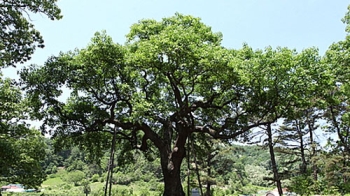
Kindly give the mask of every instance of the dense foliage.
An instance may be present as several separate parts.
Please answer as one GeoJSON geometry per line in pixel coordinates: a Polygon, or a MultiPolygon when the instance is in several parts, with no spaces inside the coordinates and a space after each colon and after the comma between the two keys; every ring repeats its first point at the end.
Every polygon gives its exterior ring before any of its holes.
{"type": "Polygon", "coordinates": [[[60,10],[56,4],[56,0],[15,0],[17,1],[9,0],[1,0],[0,3],[0,41],[0,67],[14,66],[18,63],[22,63],[30,59],[30,57],[34,52],[36,47],[43,48],[44,46],[44,41],[39,31],[35,29],[30,18],[30,14],[35,13],[39,13],[45,15],[52,20],[56,20],[61,19],[60,10]]]}

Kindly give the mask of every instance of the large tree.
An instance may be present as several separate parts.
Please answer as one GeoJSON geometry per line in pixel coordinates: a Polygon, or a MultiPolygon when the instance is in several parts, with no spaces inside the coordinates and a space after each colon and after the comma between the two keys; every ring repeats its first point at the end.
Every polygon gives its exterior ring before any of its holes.
{"type": "Polygon", "coordinates": [[[46,16],[52,20],[56,20],[61,19],[60,10],[56,4],[56,0],[0,0],[0,67],[14,66],[18,63],[22,63],[28,60],[35,50],[36,47],[44,48],[44,41],[39,31],[36,30],[31,22],[30,14],[35,13],[40,13],[46,16]]]}
{"type": "MultiPolygon", "coordinates": [[[[235,139],[255,127],[272,123],[282,114],[276,112],[287,108],[293,101],[299,91],[288,93],[292,88],[300,89],[290,84],[278,77],[278,88],[270,88],[271,84],[275,84],[276,77],[265,77],[264,83],[260,83],[256,76],[264,78],[260,73],[252,72],[251,68],[258,69],[259,55],[266,55],[265,64],[271,66],[273,70],[281,68],[285,73],[290,67],[284,66],[283,58],[294,54],[287,50],[281,52],[269,50],[265,53],[255,52],[247,46],[240,50],[228,50],[221,46],[222,37],[220,33],[213,33],[210,28],[194,17],[177,14],[173,17],[165,18],[160,21],[150,20],[142,20],[132,26],[125,46],[114,43],[111,38],[104,33],[96,33],[91,42],[86,48],[50,57],[44,66],[32,66],[23,70],[21,74],[22,81],[35,112],[31,116],[44,121],[42,131],[50,130],[54,137],[65,138],[75,138],[74,141],[87,143],[81,138],[101,132],[113,134],[115,129],[119,139],[126,139],[129,143],[129,148],[139,149],[148,153],[154,148],[159,152],[164,179],[164,195],[184,195],[180,175],[180,166],[186,154],[186,143],[189,136],[195,132],[209,135],[219,139],[235,139]],[[71,92],[70,96],[64,103],[60,98],[63,87],[71,92]],[[277,61],[269,61],[275,54],[280,55],[277,61]]],[[[97,139],[90,142],[92,148],[97,139]]],[[[297,78],[291,80],[296,83],[297,78]]]]}

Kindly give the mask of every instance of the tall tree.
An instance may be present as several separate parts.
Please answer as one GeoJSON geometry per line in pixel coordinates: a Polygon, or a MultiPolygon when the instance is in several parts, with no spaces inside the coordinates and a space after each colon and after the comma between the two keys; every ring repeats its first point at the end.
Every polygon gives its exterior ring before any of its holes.
{"type": "Polygon", "coordinates": [[[57,0],[0,0],[0,68],[10,66],[14,66],[18,63],[22,63],[28,60],[35,50],[36,47],[43,48],[44,46],[44,41],[39,31],[36,30],[31,22],[30,14],[34,13],[39,13],[45,15],[52,20],[57,20],[61,19],[60,10],[56,4],[57,0]]]}
{"type": "MultiPolygon", "coordinates": [[[[180,166],[186,154],[186,139],[194,132],[206,134],[219,139],[234,139],[255,127],[275,122],[278,117],[274,111],[286,109],[297,94],[292,95],[286,92],[293,88],[285,88],[289,83],[284,83],[275,91],[264,92],[266,86],[260,85],[251,69],[259,59],[254,57],[255,53],[247,46],[240,50],[227,50],[220,45],[222,37],[220,33],[213,33],[210,28],[194,17],[177,14],[175,16],[158,21],[152,20],[142,20],[132,26],[125,47],[114,43],[111,38],[104,33],[96,33],[91,42],[86,48],[54,56],[48,59],[43,67],[34,66],[24,69],[21,73],[22,82],[34,109],[33,117],[43,120],[43,131],[51,130],[54,137],[63,136],[81,136],[99,132],[112,133],[110,126],[118,127],[117,135],[119,139],[128,139],[132,147],[148,152],[154,148],[159,152],[164,179],[164,195],[179,196],[184,195],[180,175],[180,166]],[[64,103],[59,100],[64,85],[71,90],[71,97],[64,103]]],[[[284,54],[291,54],[286,50],[284,54]]]]}
{"type": "MultiPolygon", "coordinates": [[[[277,119],[283,119],[294,115],[297,108],[301,108],[309,102],[309,92],[312,92],[313,88],[313,80],[311,80],[312,72],[308,70],[311,68],[317,67],[319,58],[317,49],[313,48],[307,49],[298,54],[295,50],[291,50],[287,48],[280,48],[272,49],[271,47],[267,47],[264,51],[260,50],[254,52],[251,52],[250,59],[246,61],[247,66],[244,67],[251,71],[246,73],[250,74],[250,85],[252,89],[250,97],[257,99],[255,107],[260,109],[261,112],[267,111],[266,118],[271,119],[270,123],[260,127],[267,132],[261,132],[264,136],[261,137],[269,148],[272,165],[272,169],[274,174],[274,178],[268,178],[275,182],[279,190],[280,194],[282,194],[281,182],[282,175],[279,174],[275,157],[275,149],[276,140],[279,136],[272,129],[273,123],[277,123],[277,119]]],[[[253,137],[260,133],[254,130],[252,138],[253,137]]],[[[254,138],[250,139],[247,140],[254,140],[254,138]]]]}
{"type": "Polygon", "coordinates": [[[279,195],[283,195],[281,180],[278,169],[275,155],[274,146],[273,135],[272,131],[271,124],[270,124],[266,126],[266,131],[268,138],[267,137],[268,143],[268,144],[270,156],[271,163],[273,175],[273,180],[276,184],[278,191],[279,195]]]}
{"type": "Polygon", "coordinates": [[[333,153],[335,159],[339,161],[340,159],[342,164],[329,164],[337,167],[341,166],[339,173],[341,176],[341,181],[338,181],[337,184],[340,190],[344,191],[344,190],[348,191],[350,183],[350,166],[349,161],[350,145],[350,116],[349,99],[350,95],[349,90],[350,74],[348,65],[350,61],[349,55],[350,53],[350,49],[349,45],[350,41],[350,5],[348,11],[342,20],[346,25],[346,35],[345,40],[332,44],[326,52],[325,56],[323,59],[324,64],[328,65],[330,71],[328,74],[331,79],[329,83],[329,88],[323,89],[323,97],[325,104],[325,118],[328,123],[325,129],[327,131],[335,134],[337,138],[335,140],[331,137],[329,141],[333,140],[333,153]]]}

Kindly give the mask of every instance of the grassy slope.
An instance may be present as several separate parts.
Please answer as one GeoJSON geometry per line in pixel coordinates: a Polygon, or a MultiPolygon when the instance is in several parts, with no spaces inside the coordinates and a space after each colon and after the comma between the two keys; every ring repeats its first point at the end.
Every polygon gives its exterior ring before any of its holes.
{"type": "MultiPolygon", "coordinates": [[[[48,194],[51,195],[84,195],[83,192],[83,187],[81,186],[76,186],[70,185],[61,180],[61,178],[57,177],[53,178],[49,178],[45,181],[43,182],[42,187],[42,193],[48,194]]],[[[117,190],[121,191],[122,190],[127,190],[128,194],[131,188],[133,195],[141,195],[141,191],[145,191],[145,188],[141,187],[136,184],[132,184],[128,186],[124,185],[113,185],[113,187],[112,192],[116,192],[117,190]]],[[[99,182],[95,182],[90,184],[91,192],[90,196],[91,195],[101,195],[105,183],[99,182]]],[[[151,191],[149,191],[150,196],[155,195],[159,195],[159,192],[151,191]]]]}

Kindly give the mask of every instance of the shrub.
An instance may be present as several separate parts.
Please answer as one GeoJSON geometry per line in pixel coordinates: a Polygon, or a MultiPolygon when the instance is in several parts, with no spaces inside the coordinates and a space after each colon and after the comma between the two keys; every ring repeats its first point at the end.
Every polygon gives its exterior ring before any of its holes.
{"type": "Polygon", "coordinates": [[[82,181],[83,189],[83,193],[87,195],[91,192],[91,188],[88,180],[84,180],[82,181]]]}
{"type": "Polygon", "coordinates": [[[113,188],[113,192],[114,194],[112,195],[125,196],[131,196],[133,195],[133,191],[131,187],[131,190],[130,188],[120,187],[115,187],[117,188],[113,188]]]}
{"type": "Polygon", "coordinates": [[[94,182],[98,182],[100,177],[98,174],[94,174],[91,178],[91,181],[94,182]]]}
{"type": "Polygon", "coordinates": [[[308,176],[300,175],[302,176],[297,176],[292,178],[291,181],[289,189],[294,192],[301,195],[310,195],[311,193],[311,189],[308,187],[311,187],[313,183],[311,178],[308,176]]]}
{"type": "Polygon", "coordinates": [[[73,187],[69,184],[65,183],[58,186],[60,187],[60,188],[64,190],[69,190],[73,187]]]}
{"type": "Polygon", "coordinates": [[[63,180],[69,183],[73,183],[75,185],[73,186],[78,186],[80,181],[83,181],[81,180],[85,179],[85,173],[81,171],[77,170],[75,171],[74,171],[67,173],[67,174],[64,178],[63,180]]]}
{"type": "Polygon", "coordinates": [[[215,193],[212,195],[217,196],[225,196],[226,194],[224,190],[223,192],[223,190],[219,188],[215,188],[213,192],[215,193]]]}
{"type": "Polygon", "coordinates": [[[140,196],[150,196],[150,192],[146,189],[141,189],[140,192],[140,196]]]}
{"type": "Polygon", "coordinates": [[[128,175],[126,175],[120,172],[118,172],[114,174],[113,177],[113,182],[119,184],[123,185],[127,185],[131,183],[132,180],[130,176],[128,175]]]}

